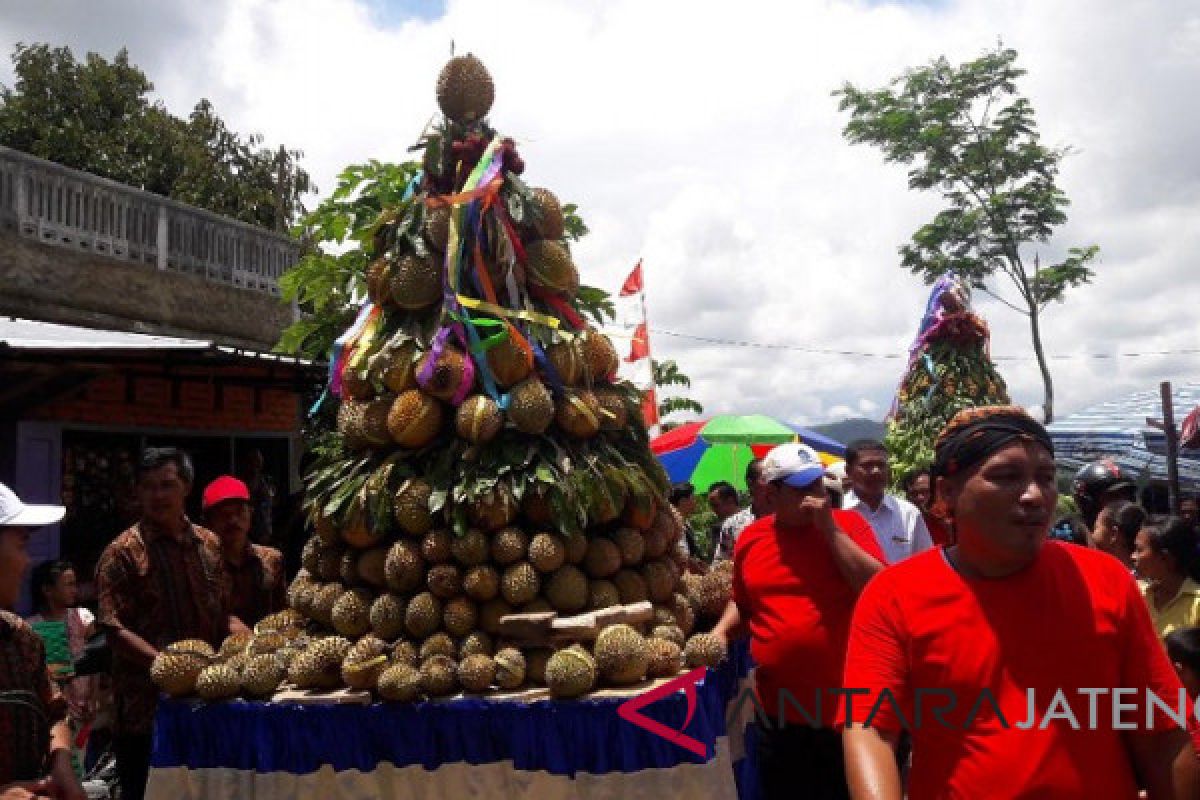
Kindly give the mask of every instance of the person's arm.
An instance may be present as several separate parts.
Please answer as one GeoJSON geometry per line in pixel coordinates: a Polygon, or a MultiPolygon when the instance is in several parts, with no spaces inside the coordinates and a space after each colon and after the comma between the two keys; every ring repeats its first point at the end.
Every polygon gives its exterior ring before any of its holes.
{"type": "Polygon", "coordinates": [[[853,800],[902,800],[903,792],[900,774],[895,755],[895,743],[887,736],[874,728],[858,726],[843,730],[842,738],[848,787],[853,800]]]}
{"type": "Polygon", "coordinates": [[[883,569],[883,563],[865,550],[844,531],[839,528],[833,516],[832,509],[828,496],[819,498],[811,497],[805,499],[804,503],[812,507],[817,525],[829,545],[836,566],[843,577],[856,592],[860,591],[873,576],[883,569]]]}
{"type": "Polygon", "coordinates": [[[932,537],[923,516],[919,510],[914,510],[913,515],[915,522],[913,529],[913,555],[932,548],[933,544],[932,537]]]}
{"type": "Polygon", "coordinates": [[[282,553],[277,551],[272,556],[272,567],[275,577],[275,582],[271,592],[270,605],[270,612],[277,612],[287,607],[286,591],[287,587],[282,553]]]}
{"type": "Polygon", "coordinates": [[[129,569],[122,554],[110,548],[104,552],[97,567],[98,624],[108,632],[111,646],[122,657],[136,665],[148,670],[158,652],[154,646],[125,626],[124,620],[129,614],[133,596],[129,569]]]}
{"type": "Polygon", "coordinates": [[[230,635],[240,634],[242,633],[249,634],[253,633],[252,629],[248,626],[236,615],[229,614],[227,618],[227,633],[230,635]]]}
{"type": "Polygon", "coordinates": [[[728,603],[721,617],[713,629],[712,634],[719,637],[728,645],[731,641],[743,639],[748,636],[748,627],[743,620],[738,605],[732,598],[728,603]]]}
{"type": "Polygon", "coordinates": [[[1148,800],[1190,800],[1197,797],[1197,759],[1189,736],[1182,730],[1176,728],[1162,731],[1142,731],[1130,732],[1126,738],[1127,745],[1134,768],[1148,800]]]}
{"type": "Polygon", "coordinates": [[[47,786],[48,795],[63,800],[84,800],[86,794],[79,783],[71,764],[72,738],[69,723],[64,719],[57,723],[51,730],[50,756],[47,786]]]}

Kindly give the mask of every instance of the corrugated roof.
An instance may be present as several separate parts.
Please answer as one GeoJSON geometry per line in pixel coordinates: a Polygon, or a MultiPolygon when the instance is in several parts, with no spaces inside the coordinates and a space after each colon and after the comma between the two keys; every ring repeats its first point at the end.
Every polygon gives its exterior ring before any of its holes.
{"type": "Polygon", "coordinates": [[[203,353],[212,352],[236,358],[272,361],[306,367],[317,366],[315,362],[301,358],[256,350],[222,345],[215,341],[96,329],[34,320],[8,317],[0,319],[0,346],[25,351],[49,351],[62,352],[76,350],[95,352],[111,351],[124,353],[174,351],[203,353]]]}

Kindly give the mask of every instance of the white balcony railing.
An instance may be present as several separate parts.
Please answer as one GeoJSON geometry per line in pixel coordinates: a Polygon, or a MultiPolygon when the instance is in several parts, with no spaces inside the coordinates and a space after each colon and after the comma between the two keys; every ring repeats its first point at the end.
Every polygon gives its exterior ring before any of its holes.
{"type": "Polygon", "coordinates": [[[0,146],[0,228],[49,244],[116,259],[129,260],[199,276],[241,288],[279,296],[278,278],[299,258],[299,244],[288,237],[97,176],[0,146]]]}

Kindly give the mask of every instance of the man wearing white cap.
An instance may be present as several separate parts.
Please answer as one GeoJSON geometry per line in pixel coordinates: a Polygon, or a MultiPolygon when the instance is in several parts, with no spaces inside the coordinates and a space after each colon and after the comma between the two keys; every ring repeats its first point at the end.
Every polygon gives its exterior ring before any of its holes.
{"type": "Polygon", "coordinates": [[[86,797],[74,774],[71,765],[71,735],[66,716],[66,703],[49,673],[42,640],[20,617],[10,612],[19,594],[22,576],[29,564],[27,546],[32,530],[59,522],[66,512],[62,506],[25,504],[8,486],[0,483],[0,798],[48,797],[77,799],[86,797]]]}
{"type": "Polygon", "coordinates": [[[713,633],[725,640],[748,633],[757,670],[755,679],[757,698],[770,719],[759,734],[758,767],[763,797],[847,798],[840,734],[833,729],[851,616],[858,595],[867,581],[883,568],[884,559],[871,528],[859,514],[832,508],[824,481],[825,469],[816,452],[804,444],[790,443],[773,448],[762,461],[762,477],[773,502],[774,514],[755,521],[742,531],[734,547],[733,598],[713,633]]]}

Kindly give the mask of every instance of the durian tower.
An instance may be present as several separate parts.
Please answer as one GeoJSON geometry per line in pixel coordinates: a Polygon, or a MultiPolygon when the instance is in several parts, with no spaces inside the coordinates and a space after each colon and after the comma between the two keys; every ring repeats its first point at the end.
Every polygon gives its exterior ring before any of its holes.
{"type": "Polygon", "coordinates": [[[401,204],[384,210],[373,233],[364,307],[333,353],[330,393],[338,403],[335,426],[305,482],[313,534],[303,549],[302,570],[288,589],[291,611],[268,620],[253,636],[228,640],[217,654],[186,641],[163,655],[158,684],[172,694],[268,696],[284,679],[301,688],[366,688],[391,701],[546,685],[556,697],[575,697],[602,685],[625,685],[722,659],[721,644],[704,638],[687,647],[700,598],[688,598],[675,552],[683,524],[664,499],[668,480],[649,450],[638,390],[615,379],[619,358],[611,342],[585,321],[578,270],[565,237],[564,212],[551,190],[527,186],[514,142],[497,134],[486,121],[494,97],[493,81],[478,58],[454,57],[437,78],[437,101],[444,115],[419,140],[423,169],[401,204]],[[553,651],[502,640],[498,621],[512,612],[554,611],[564,615],[649,600],[655,619],[639,626],[610,626],[598,639],[553,651]]]}
{"type": "Polygon", "coordinates": [[[895,399],[885,438],[892,463],[892,475],[896,481],[915,468],[929,466],[933,460],[933,446],[937,436],[949,420],[960,410],[973,407],[1009,403],[1006,385],[989,356],[989,330],[985,321],[970,309],[968,288],[951,274],[940,279],[934,286],[895,399]]]}

